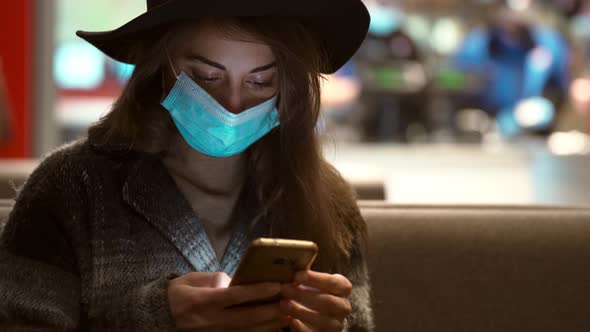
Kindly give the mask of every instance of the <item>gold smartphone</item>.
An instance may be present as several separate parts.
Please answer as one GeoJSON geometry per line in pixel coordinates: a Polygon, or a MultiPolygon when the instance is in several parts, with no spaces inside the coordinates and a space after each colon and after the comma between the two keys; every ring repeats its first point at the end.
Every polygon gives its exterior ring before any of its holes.
{"type": "MultiPolygon", "coordinates": [[[[318,252],[318,247],[315,243],[310,241],[294,240],[270,238],[261,238],[253,240],[242,259],[230,284],[230,286],[267,282],[292,283],[296,272],[309,269],[317,256],[318,252]]],[[[277,301],[280,297],[275,297],[254,302],[246,303],[240,305],[249,305],[267,303],[277,301]]]]}

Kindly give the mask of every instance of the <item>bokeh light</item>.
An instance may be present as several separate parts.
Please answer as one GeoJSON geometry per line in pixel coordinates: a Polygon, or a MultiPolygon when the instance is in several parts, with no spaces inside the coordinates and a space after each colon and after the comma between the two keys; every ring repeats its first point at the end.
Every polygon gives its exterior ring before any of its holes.
{"type": "Polygon", "coordinates": [[[105,57],[101,52],[89,44],[78,42],[73,42],[69,43],[65,43],[56,50],[54,61],[54,79],[59,87],[65,89],[77,89],[88,90],[97,88],[103,82],[105,74],[105,57]]]}

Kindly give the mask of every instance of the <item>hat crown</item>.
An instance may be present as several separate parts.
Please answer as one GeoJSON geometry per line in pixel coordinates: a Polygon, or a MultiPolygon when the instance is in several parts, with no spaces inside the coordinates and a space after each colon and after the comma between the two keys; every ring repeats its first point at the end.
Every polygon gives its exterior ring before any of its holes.
{"type": "Polygon", "coordinates": [[[150,10],[165,3],[169,1],[170,0],[147,0],[147,9],[150,10]]]}

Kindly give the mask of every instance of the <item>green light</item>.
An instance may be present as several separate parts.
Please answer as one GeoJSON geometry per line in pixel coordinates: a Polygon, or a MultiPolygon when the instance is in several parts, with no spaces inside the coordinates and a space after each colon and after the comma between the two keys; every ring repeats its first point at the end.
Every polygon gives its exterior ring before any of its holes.
{"type": "Polygon", "coordinates": [[[376,68],[374,72],[375,83],[382,88],[400,88],[404,86],[404,81],[403,76],[400,70],[396,68],[388,68],[383,67],[379,68],[376,68]]]}
{"type": "Polygon", "coordinates": [[[450,69],[442,69],[436,73],[435,82],[436,86],[441,87],[445,89],[456,90],[464,89],[467,85],[467,80],[465,75],[461,71],[450,69]]]}

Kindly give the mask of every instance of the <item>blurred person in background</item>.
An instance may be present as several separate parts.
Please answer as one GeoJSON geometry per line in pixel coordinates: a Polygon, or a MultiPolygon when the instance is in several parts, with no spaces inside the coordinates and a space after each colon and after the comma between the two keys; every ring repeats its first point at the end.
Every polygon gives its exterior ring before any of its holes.
{"type": "Polygon", "coordinates": [[[357,126],[359,114],[358,109],[358,97],[360,93],[361,86],[354,60],[350,60],[334,74],[327,76],[322,85],[322,103],[321,108],[323,116],[319,119],[318,128],[321,137],[326,138],[335,138],[339,141],[358,141],[358,130],[357,126]]]}
{"type": "Polygon", "coordinates": [[[590,1],[581,1],[570,1],[558,2],[565,13],[570,18],[569,23],[576,48],[575,67],[573,81],[570,88],[570,95],[573,108],[578,115],[585,118],[584,125],[581,130],[590,134],[590,1]]]}
{"type": "Polygon", "coordinates": [[[581,51],[581,55],[579,60],[581,63],[582,70],[587,70],[590,65],[590,2],[586,1],[579,1],[573,8],[567,7],[564,9],[566,17],[568,19],[569,27],[575,40],[578,44],[577,46],[581,51]]]}
{"type": "Polygon", "coordinates": [[[590,4],[587,0],[546,0],[544,1],[552,2],[567,18],[572,18],[588,7],[590,4]]]}
{"type": "Polygon", "coordinates": [[[481,108],[497,119],[500,130],[507,136],[517,136],[524,130],[545,135],[549,134],[555,124],[556,113],[562,106],[566,96],[569,83],[569,47],[563,36],[557,31],[541,24],[528,22],[517,13],[506,10],[498,10],[484,27],[477,28],[467,35],[461,47],[451,59],[452,65],[462,70],[475,72],[484,77],[486,82],[479,93],[477,99],[467,106],[481,108]]]}
{"type": "Polygon", "coordinates": [[[180,328],[202,331],[276,331],[281,328],[292,331],[372,331],[369,282],[365,260],[366,227],[349,186],[321,154],[315,129],[320,106],[320,75],[333,73],[349,60],[363,41],[369,25],[369,14],[360,0],[293,1],[289,2],[148,0],[148,11],[119,28],[108,32],[77,32],[80,36],[116,60],[136,65],[135,71],[111,112],[89,130],[88,138],[64,147],[47,157],[22,188],[0,241],[0,330],[48,328],[93,330],[170,331],[180,328]],[[312,270],[296,274],[296,284],[262,284],[226,287],[250,241],[260,236],[312,240],[321,248],[312,270]],[[281,302],[237,308],[227,307],[280,294],[281,302]]]}
{"type": "Polygon", "coordinates": [[[385,21],[394,20],[395,15],[386,13],[395,9],[384,6],[373,6],[372,10],[373,26],[356,59],[362,84],[360,99],[363,112],[360,123],[361,136],[363,141],[374,142],[390,141],[395,142],[407,142],[411,140],[411,126],[418,126],[426,135],[430,130],[427,105],[426,74],[424,66],[424,60],[416,44],[407,33],[403,31],[398,23],[387,24],[376,21],[380,18],[385,21]]]}

